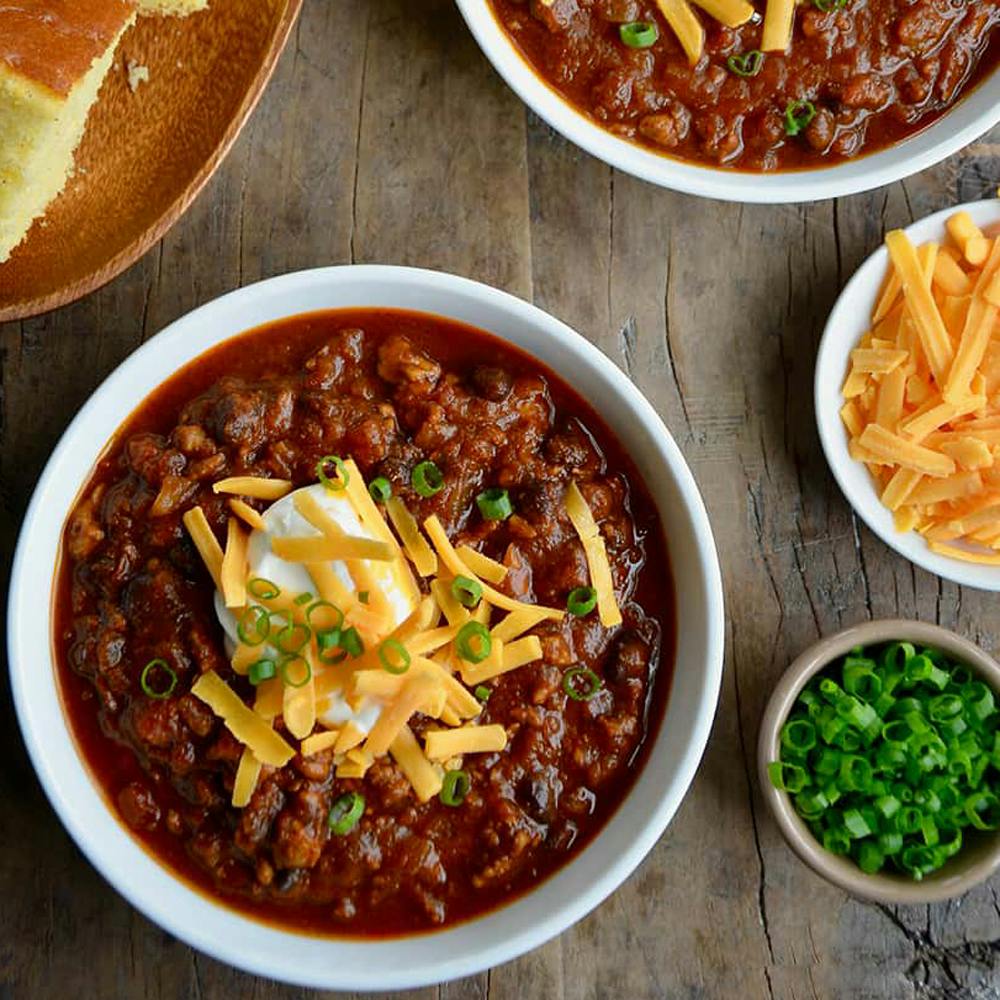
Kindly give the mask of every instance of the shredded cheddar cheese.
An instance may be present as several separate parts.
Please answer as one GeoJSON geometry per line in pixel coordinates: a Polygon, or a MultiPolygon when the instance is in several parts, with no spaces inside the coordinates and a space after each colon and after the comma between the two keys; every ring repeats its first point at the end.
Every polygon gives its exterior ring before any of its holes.
{"type": "Polygon", "coordinates": [[[201,675],[192,687],[191,693],[204,702],[221,718],[234,737],[250,749],[261,763],[277,767],[284,766],[294,755],[294,750],[253,710],[212,670],[201,675]]]}
{"type": "Polygon", "coordinates": [[[222,591],[222,565],[224,557],[223,551],[213,533],[202,508],[197,506],[187,511],[183,516],[182,520],[190,536],[218,590],[222,591]]]}
{"type": "Polygon", "coordinates": [[[248,476],[225,478],[213,484],[213,491],[217,493],[236,494],[266,500],[277,500],[284,496],[291,491],[293,484],[287,480],[271,479],[248,476]]]}
{"type": "Polygon", "coordinates": [[[566,495],[566,511],[583,545],[591,578],[591,583],[597,593],[598,610],[601,622],[606,627],[613,627],[621,624],[622,616],[615,597],[611,572],[605,544],[590,508],[575,482],[571,482],[566,495]]]}
{"type": "Polygon", "coordinates": [[[951,243],[914,246],[901,230],[886,234],[891,268],[872,315],[871,328],[851,354],[851,364],[844,383],[841,417],[848,434],[850,454],[868,465],[884,505],[892,512],[897,531],[920,531],[931,550],[948,557],[987,565],[1000,564],[997,553],[1000,536],[1000,307],[1000,241],[983,234],[966,212],[954,214],[945,226],[951,243]]]}

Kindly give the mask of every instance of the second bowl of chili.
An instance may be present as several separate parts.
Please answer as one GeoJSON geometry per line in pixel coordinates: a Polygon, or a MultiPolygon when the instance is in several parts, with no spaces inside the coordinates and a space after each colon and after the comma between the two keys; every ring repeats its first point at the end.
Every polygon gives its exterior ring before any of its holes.
{"type": "Polygon", "coordinates": [[[865,191],[917,173],[956,152],[1000,121],[999,3],[943,7],[928,0],[855,0],[794,5],[780,0],[554,0],[456,0],[484,54],[525,103],[563,135],[608,164],[664,187],[721,200],[768,203],[805,202],[865,191]]]}

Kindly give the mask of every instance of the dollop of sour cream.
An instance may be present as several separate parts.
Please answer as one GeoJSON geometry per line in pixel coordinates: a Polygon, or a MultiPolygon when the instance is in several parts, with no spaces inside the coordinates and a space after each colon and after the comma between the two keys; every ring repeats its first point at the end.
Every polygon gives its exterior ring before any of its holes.
{"type": "MultiPolygon", "coordinates": [[[[345,492],[329,490],[320,483],[292,492],[274,503],[262,514],[265,530],[252,530],[248,544],[249,579],[263,578],[283,590],[297,594],[317,591],[304,565],[284,561],[272,551],[272,538],[320,536],[319,531],[303,517],[294,504],[296,496],[308,492],[349,536],[376,538],[362,523],[345,492]]],[[[413,598],[416,589],[400,578],[400,573],[410,571],[396,562],[366,561],[367,565],[386,598],[391,614],[391,629],[401,624],[417,608],[413,598]]],[[[378,718],[383,705],[378,699],[366,698],[354,709],[340,693],[335,693],[317,718],[330,727],[340,727],[352,720],[362,732],[368,733],[378,718]]],[[[226,634],[231,653],[238,643],[237,618],[225,605],[221,594],[215,593],[215,607],[218,618],[226,634]]],[[[351,592],[359,589],[345,561],[337,560],[330,564],[335,574],[351,592]]],[[[264,644],[261,655],[277,655],[277,651],[264,644]]]]}

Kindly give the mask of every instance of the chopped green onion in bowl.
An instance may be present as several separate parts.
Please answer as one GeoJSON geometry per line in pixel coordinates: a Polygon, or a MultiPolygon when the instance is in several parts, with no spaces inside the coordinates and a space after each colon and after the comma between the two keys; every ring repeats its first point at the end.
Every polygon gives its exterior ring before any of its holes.
{"type": "Polygon", "coordinates": [[[893,642],[854,648],[815,675],[798,694],[779,734],[779,756],[766,769],[772,786],[787,793],[795,810],[825,850],[852,860],[863,873],[893,872],[919,882],[940,869],[963,848],[971,832],[1000,830],[1000,714],[994,692],[963,664],[935,648],[906,642],[893,642]]]}

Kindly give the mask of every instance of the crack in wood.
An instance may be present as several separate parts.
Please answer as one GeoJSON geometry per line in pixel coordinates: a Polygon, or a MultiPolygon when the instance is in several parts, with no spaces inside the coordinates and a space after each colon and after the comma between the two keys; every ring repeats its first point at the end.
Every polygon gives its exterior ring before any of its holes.
{"type": "Polygon", "coordinates": [[[631,380],[635,381],[634,364],[637,339],[637,322],[634,314],[630,314],[619,330],[619,345],[626,372],[631,380]]]}
{"type": "Polygon", "coordinates": [[[358,120],[355,141],[354,172],[352,188],[351,216],[349,236],[349,244],[350,260],[352,264],[357,262],[356,241],[358,218],[358,197],[361,162],[361,145],[365,106],[365,97],[369,58],[369,45],[371,34],[371,7],[366,12],[362,50],[362,61],[359,94],[358,120]]]}
{"type": "Polygon", "coordinates": [[[907,924],[892,907],[881,903],[870,903],[871,907],[883,915],[903,936],[913,949],[913,959],[904,973],[917,989],[919,994],[929,1000],[977,1000],[981,997],[996,997],[998,992],[993,986],[982,992],[969,982],[969,973],[975,970],[993,975],[1000,958],[1000,938],[980,941],[966,939],[959,944],[945,945],[935,940],[930,927],[930,908],[927,907],[927,924],[925,929],[916,929],[907,924]]]}
{"type": "MultiPolygon", "coordinates": [[[[766,871],[754,798],[754,788],[749,761],[752,757],[745,733],[743,706],[740,687],[740,672],[738,660],[734,650],[733,661],[733,672],[737,728],[748,798],[748,803],[755,850],[758,862],[757,901],[758,918],[762,928],[771,964],[774,964],[775,956],[766,903],[766,871]]],[[[763,970],[770,997],[774,995],[769,969],[765,966],[763,970]]]]}

